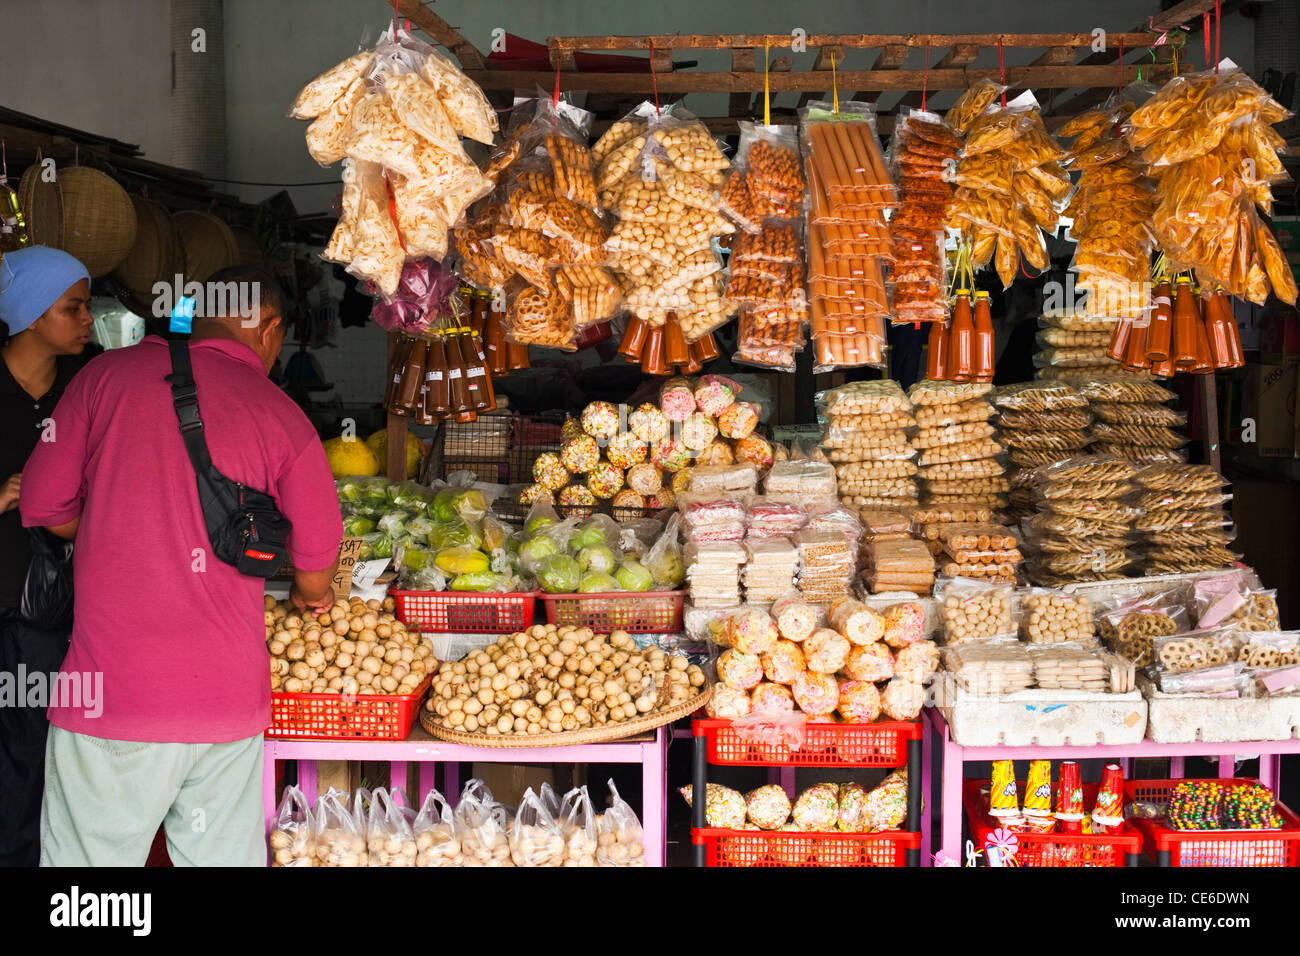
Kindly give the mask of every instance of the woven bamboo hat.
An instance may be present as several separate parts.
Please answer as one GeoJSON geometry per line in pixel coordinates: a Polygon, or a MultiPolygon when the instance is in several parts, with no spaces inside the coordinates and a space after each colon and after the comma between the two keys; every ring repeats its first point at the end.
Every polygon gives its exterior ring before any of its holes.
{"type": "Polygon", "coordinates": [[[93,168],[75,166],[58,169],[57,183],[62,199],[62,225],[60,247],[81,261],[93,278],[106,275],[124,260],[133,245],[137,229],[136,210],[125,190],[108,175],[93,168]]]}
{"type": "Polygon", "coordinates": [[[184,253],[180,238],[169,211],[161,203],[134,195],[131,199],[136,212],[138,224],[135,240],[127,256],[112,273],[112,278],[128,290],[141,294],[150,293],[155,283],[161,281],[172,283],[175,275],[185,273],[184,253]]]}
{"type": "Polygon", "coordinates": [[[184,254],[185,267],[184,272],[187,281],[204,282],[217,271],[238,264],[240,252],[238,243],[229,226],[215,215],[204,211],[184,210],[173,214],[172,218],[180,238],[184,254]]]}

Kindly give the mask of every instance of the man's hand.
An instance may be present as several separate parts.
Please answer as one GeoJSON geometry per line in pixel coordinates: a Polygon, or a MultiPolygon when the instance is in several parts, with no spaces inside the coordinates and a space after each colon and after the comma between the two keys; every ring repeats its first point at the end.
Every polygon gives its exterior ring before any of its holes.
{"type": "Polygon", "coordinates": [[[0,487],[0,515],[16,508],[19,502],[21,482],[21,472],[9,477],[0,487]]]}
{"type": "Polygon", "coordinates": [[[309,600],[304,594],[296,580],[291,587],[290,599],[299,611],[309,609],[315,614],[319,614],[329,611],[335,600],[332,586],[327,585],[324,596],[316,600],[309,600]]]}

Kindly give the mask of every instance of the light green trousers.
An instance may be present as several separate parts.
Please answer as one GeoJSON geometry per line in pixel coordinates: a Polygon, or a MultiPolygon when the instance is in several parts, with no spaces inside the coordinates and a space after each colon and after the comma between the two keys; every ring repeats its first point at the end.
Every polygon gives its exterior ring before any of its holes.
{"type": "Polygon", "coordinates": [[[143,866],[160,823],[164,823],[168,853],[175,866],[265,866],[267,861],[262,800],[263,736],[222,744],[156,743],[112,740],[71,732],[51,725],[46,747],[46,774],[41,816],[41,866],[143,866]]]}

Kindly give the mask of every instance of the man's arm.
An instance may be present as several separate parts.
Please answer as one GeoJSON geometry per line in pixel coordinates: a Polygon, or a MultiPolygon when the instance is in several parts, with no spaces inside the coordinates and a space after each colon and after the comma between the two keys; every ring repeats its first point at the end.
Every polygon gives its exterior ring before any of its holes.
{"type": "Polygon", "coordinates": [[[79,526],[80,516],[66,523],[55,526],[47,526],[47,530],[59,537],[69,540],[74,540],[79,526]]]}
{"type": "Polygon", "coordinates": [[[276,497],[279,508],[292,525],[288,540],[288,550],[296,570],[290,597],[299,608],[309,607],[318,612],[327,609],[335,599],[332,588],[332,580],[337,567],[339,547],[342,537],[342,522],[335,485],[323,447],[315,440],[309,442],[277,482],[276,497]]]}
{"type": "Polygon", "coordinates": [[[84,370],[73,378],[51,414],[51,420],[24,467],[19,505],[23,526],[44,526],[60,537],[71,540],[77,532],[84,502],[89,423],[87,386],[90,378],[84,370]]]}
{"type": "Polygon", "coordinates": [[[322,613],[331,607],[335,599],[332,582],[338,563],[336,559],[333,565],[325,570],[310,572],[295,570],[293,584],[291,588],[290,597],[295,606],[302,610],[309,608],[315,613],[322,613]]]}

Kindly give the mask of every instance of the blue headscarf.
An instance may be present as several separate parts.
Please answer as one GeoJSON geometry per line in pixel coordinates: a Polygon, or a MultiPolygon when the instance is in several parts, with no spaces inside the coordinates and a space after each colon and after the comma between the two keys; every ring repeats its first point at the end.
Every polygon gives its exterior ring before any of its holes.
{"type": "Polygon", "coordinates": [[[78,281],[90,278],[87,269],[78,259],[59,249],[37,245],[6,253],[0,263],[0,319],[7,324],[11,336],[28,329],[78,281]]]}

